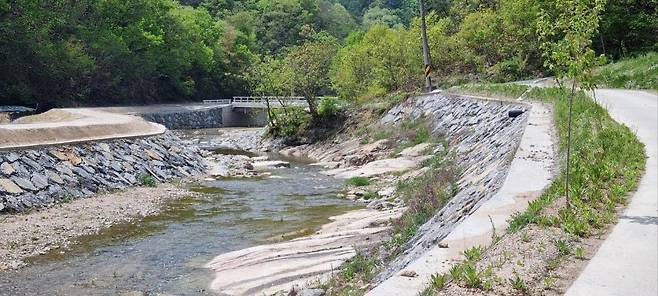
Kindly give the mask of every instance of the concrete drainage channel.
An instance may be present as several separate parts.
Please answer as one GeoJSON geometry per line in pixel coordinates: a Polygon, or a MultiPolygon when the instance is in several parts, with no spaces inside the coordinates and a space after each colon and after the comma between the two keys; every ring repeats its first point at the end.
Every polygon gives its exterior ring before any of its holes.
{"type": "MultiPolygon", "coordinates": [[[[555,155],[555,143],[551,109],[542,103],[532,102],[526,104],[527,124],[520,125],[521,130],[507,135],[503,134],[489,144],[489,150],[485,159],[494,158],[503,161],[494,167],[488,166],[468,166],[467,172],[460,181],[461,190],[448,205],[424,225],[409,245],[409,249],[378,276],[378,285],[366,295],[416,295],[429,285],[431,275],[447,272],[453,265],[463,259],[462,252],[473,246],[490,244],[494,230],[503,231],[506,227],[508,218],[515,212],[524,210],[529,202],[537,198],[552,179],[555,155]],[[490,183],[499,184],[490,190],[482,190],[482,185],[490,183]],[[486,175],[487,171],[491,172],[495,171],[494,178],[486,175]],[[512,147],[499,146],[506,142],[512,147]],[[514,157],[510,163],[504,159],[514,157]],[[412,277],[406,276],[410,274],[416,275],[412,277]]],[[[476,143],[468,141],[456,147],[458,151],[462,147],[466,153],[459,156],[466,161],[473,157],[482,157],[481,151],[460,146],[467,143],[474,146],[480,145],[479,139],[476,143]]],[[[479,132],[488,135],[488,130],[479,132]]],[[[509,110],[510,115],[514,110],[509,110]]]]}

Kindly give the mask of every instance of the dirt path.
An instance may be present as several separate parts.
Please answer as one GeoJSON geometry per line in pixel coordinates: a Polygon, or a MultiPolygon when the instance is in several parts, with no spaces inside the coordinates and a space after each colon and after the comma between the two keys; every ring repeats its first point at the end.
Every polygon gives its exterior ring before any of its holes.
{"type": "Polygon", "coordinates": [[[567,291],[566,295],[650,295],[654,296],[658,294],[658,214],[658,194],[657,190],[658,178],[657,166],[658,156],[658,94],[639,91],[602,89],[596,91],[596,99],[608,109],[612,118],[636,131],[638,138],[645,144],[648,157],[645,174],[624,213],[610,235],[577,279],[567,291]]]}

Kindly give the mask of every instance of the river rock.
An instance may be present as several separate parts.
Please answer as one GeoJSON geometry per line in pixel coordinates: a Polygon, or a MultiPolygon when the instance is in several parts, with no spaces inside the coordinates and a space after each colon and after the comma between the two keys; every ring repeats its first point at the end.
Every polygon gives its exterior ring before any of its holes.
{"type": "Polygon", "coordinates": [[[36,172],[32,174],[31,181],[35,187],[39,190],[44,188],[48,186],[48,178],[45,176],[39,173],[36,173],[36,172]]]}
{"type": "Polygon", "coordinates": [[[0,169],[4,175],[8,176],[12,175],[15,171],[15,170],[12,165],[6,162],[4,162],[0,165],[0,169]]]}
{"type": "Polygon", "coordinates": [[[21,157],[17,154],[12,152],[13,153],[7,153],[9,154],[5,155],[5,159],[10,162],[14,162],[16,161],[21,157]]]}
{"type": "Polygon", "coordinates": [[[13,182],[9,179],[3,178],[1,179],[0,180],[0,189],[1,189],[6,192],[10,193],[15,194],[23,193],[25,191],[19,187],[13,182]]]}
{"type": "Polygon", "coordinates": [[[426,151],[430,148],[432,144],[428,143],[423,143],[407,148],[403,150],[399,153],[400,156],[409,158],[418,157],[424,155],[426,151]]]}
{"type": "Polygon", "coordinates": [[[28,180],[21,177],[17,177],[15,176],[10,179],[14,182],[14,183],[23,189],[32,191],[36,191],[37,189],[32,183],[32,182],[28,180]]]}
{"type": "Polygon", "coordinates": [[[299,295],[304,296],[323,296],[325,295],[325,291],[322,289],[303,289],[299,295]]]}

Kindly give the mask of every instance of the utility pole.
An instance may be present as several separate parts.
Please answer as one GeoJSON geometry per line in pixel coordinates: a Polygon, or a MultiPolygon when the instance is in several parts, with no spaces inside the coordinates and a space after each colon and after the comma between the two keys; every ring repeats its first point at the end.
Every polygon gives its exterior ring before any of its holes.
{"type": "Polygon", "coordinates": [[[433,90],[430,75],[432,71],[431,66],[431,62],[428,43],[426,29],[425,14],[425,10],[423,0],[418,0],[419,4],[420,14],[420,28],[422,40],[423,56],[424,67],[425,83],[425,88],[427,92],[431,92],[433,90]]]}

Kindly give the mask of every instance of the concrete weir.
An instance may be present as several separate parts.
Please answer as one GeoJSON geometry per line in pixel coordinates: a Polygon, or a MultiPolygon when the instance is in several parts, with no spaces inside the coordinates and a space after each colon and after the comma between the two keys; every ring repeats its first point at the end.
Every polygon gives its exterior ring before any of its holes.
{"type": "Polygon", "coordinates": [[[110,107],[96,108],[99,110],[107,112],[139,116],[151,122],[158,123],[172,130],[179,129],[195,129],[229,127],[259,127],[267,125],[267,113],[265,108],[245,106],[237,106],[232,104],[214,103],[188,103],[186,104],[175,104],[155,105],[136,107],[110,107]]]}

